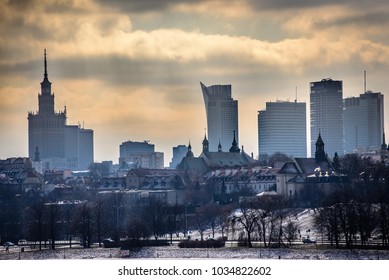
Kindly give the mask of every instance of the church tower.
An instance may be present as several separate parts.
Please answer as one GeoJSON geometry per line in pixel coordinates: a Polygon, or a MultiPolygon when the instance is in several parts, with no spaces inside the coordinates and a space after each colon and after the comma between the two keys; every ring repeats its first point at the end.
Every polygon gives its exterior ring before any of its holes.
{"type": "Polygon", "coordinates": [[[203,152],[209,152],[209,143],[205,134],[204,139],[202,143],[203,145],[203,152]]]}
{"type": "Polygon", "coordinates": [[[240,147],[239,149],[238,144],[236,140],[235,133],[235,129],[233,132],[233,140],[231,148],[230,147],[229,152],[234,153],[240,153],[240,147]]]}
{"type": "Polygon", "coordinates": [[[319,135],[315,145],[316,145],[315,157],[316,161],[316,162],[320,162],[328,160],[324,149],[324,143],[320,134],[319,132],[319,135]]]}
{"type": "Polygon", "coordinates": [[[187,157],[194,157],[194,155],[192,151],[192,147],[189,141],[188,150],[186,156],[187,157]]]}

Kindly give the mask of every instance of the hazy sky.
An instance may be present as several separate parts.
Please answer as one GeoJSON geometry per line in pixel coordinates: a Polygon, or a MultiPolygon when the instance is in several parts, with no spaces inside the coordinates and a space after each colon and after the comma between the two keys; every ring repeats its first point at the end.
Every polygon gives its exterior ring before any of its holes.
{"type": "MultiPolygon", "coordinates": [[[[389,2],[385,0],[295,0],[186,1],[160,0],[126,1],[122,0],[60,0],[46,1],[0,0],[0,158],[28,155],[28,112],[38,110],[38,94],[43,76],[43,51],[47,48],[49,77],[55,97],[55,110],[63,110],[66,103],[69,124],[84,123],[85,127],[94,129],[96,161],[109,160],[118,161],[120,143],[129,140],[137,141],[150,140],[158,151],[165,152],[165,165],[171,160],[172,147],[191,142],[195,156],[201,152],[201,144],[206,126],[205,110],[199,81],[208,86],[214,84],[231,84],[233,98],[239,101],[239,145],[244,145],[246,152],[257,154],[257,111],[265,108],[265,102],[280,99],[294,100],[297,86],[298,100],[306,102],[309,110],[309,82],[330,78],[343,81],[344,97],[357,96],[363,92],[363,70],[367,71],[367,89],[381,92],[386,95],[389,91],[389,2]]],[[[386,131],[389,131],[389,116],[386,109],[386,131]]],[[[389,98],[385,96],[385,108],[389,108],[389,98]]]]}

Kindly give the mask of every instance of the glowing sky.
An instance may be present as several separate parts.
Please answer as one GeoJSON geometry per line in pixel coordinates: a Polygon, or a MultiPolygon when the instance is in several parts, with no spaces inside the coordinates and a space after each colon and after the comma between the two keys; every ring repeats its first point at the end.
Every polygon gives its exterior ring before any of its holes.
{"type": "MultiPolygon", "coordinates": [[[[95,134],[95,161],[109,160],[118,161],[120,143],[129,140],[137,141],[150,140],[158,151],[165,152],[165,166],[171,159],[172,147],[191,142],[195,155],[199,155],[206,125],[204,104],[199,81],[208,86],[214,84],[231,84],[233,98],[239,101],[239,139],[246,152],[257,154],[257,111],[265,108],[265,102],[280,99],[294,100],[296,86],[299,100],[309,103],[309,83],[330,77],[337,80],[343,80],[344,97],[357,96],[363,92],[363,71],[367,70],[367,88],[385,95],[389,92],[389,2],[385,0],[309,0],[278,0],[196,1],[150,0],[136,1],[114,0],[91,0],[15,1],[0,0],[0,158],[28,155],[27,113],[38,109],[38,94],[43,76],[43,50],[47,48],[49,81],[55,94],[55,110],[63,110],[66,103],[69,124],[84,123],[85,127],[93,129],[95,134]]],[[[389,108],[389,98],[385,96],[385,108],[389,108]]],[[[388,132],[389,119],[386,113],[385,121],[388,132]]]]}

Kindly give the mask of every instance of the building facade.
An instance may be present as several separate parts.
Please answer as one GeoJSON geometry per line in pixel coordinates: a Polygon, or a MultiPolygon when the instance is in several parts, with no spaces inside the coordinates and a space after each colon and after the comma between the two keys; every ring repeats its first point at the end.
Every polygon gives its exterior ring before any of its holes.
{"type": "Polygon", "coordinates": [[[51,83],[48,79],[46,52],[45,49],[44,58],[44,78],[41,84],[41,92],[38,96],[38,104],[39,108],[37,112],[29,112],[28,117],[28,136],[29,158],[35,162],[39,162],[43,169],[69,169],[73,170],[86,169],[94,161],[93,152],[93,130],[84,130],[78,125],[66,125],[67,116],[65,107],[63,111],[54,111],[54,94],[51,90],[51,83]]]}
{"type": "Polygon", "coordinates": [[[277,152],[281,152],[294,157],[307,157],[307,144],[306,121],[306,102],[292,102],[278,101],[276,102],[266,102],[266,109],[258,112],[258,147],[259,159],[263,154],[271,155],[277,152]]]}
{"type": "Polygon", "coordinates": [[[366,93],[362,94],[358,97],[352,97],[344,99],[344,128],[345,152],[349,153],[357,150],[361,152],[366,152],[380,149],[381,144],[385,142],[383,138],[384,132],[384,97],[380,92],[375,93],[368,90],[366,93]]]}
{"type": "Polygon", "coordinates": [[[311,155],[313,155],[315,150],[315,142],[319,134],[325,139],[327,139],[326,146],[327,146],[326,150],[329,156],[333,156],[336,151],[339,155],[343,154],[344,149],[343,140],[343,101],[342,97],[343,93],[343,82],[330,79],[324,79],[317,82],[312,82],[310,85],[310,117],[311,125],[310,123],[311,131],[311,155]]]}
{"type": "Polygon", "coordinates": [[[348,177],[337,172],[328,156],[324,147],[325,145],[320,133],[314,145],[315,148],[314,157],[308,158],[293,158],[293,160],[285,163],[278,172],[276,176],[277,183],[276,184],[277,194],[287,197],[303,198],[304,197],[303,193],[314,193],[314,198],[317,199],[342,188],[345,184],[349,182],[348,177]]]}
{"type": "Polygon", "coordinates": [[[119,165],[123,165],[123,163],[134,168],[164,169],[164,154],[161,152],[154,152],[154,144],[151,144],[147,141],[140,142],[132,141],[125,141],[120,146],[120,152],[119,165]]]}
{"type": "Polygon", "coordinates": [[[209,151],[213,152],[218,151],[218,146],[220,143],[222,147],[229,147],[231,143],[231,135],[235,130],[237,143],[239,142],[238,117],[238,100],[233,100],[231,90],[231,85],[218,85],[206,86],[200,82],[204,100],[207,120],[207,124],[209,145],[209,151]]]}
{"type": "Polygon", "coordinates": [[[188,147],[185,145],[179,145],[177,146],[172,148],[173,154],[172,161],[170,162],[169,167],[171,169],[175,169],[185,156],[187,152],[188,147]]]}

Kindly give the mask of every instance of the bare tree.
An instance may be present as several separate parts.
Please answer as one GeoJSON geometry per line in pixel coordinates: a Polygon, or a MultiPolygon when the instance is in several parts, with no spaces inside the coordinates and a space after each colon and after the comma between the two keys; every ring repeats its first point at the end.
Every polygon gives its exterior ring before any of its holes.
{"type": "Polygon", "coordinates": [[[72,226],[73,232],[80,235],[82,244],[84,248],[90,248],[92,244],[92,239],[94,222],[93,217],[93,204],[88,202],[83,202],[85,203],[80,204],[77,209],[73,217],[72,222],[72,226]]]}
{"type": "Polygon", "coordinates": [[[282,164],[291,160],[291,157],[285,154],[280,152],[276,152],[269,157],[268,161],[268,165],[272,167],[274,167],[281,166],[282,164]]]}
{"type": "Polygon", "coordinates": [[[283,237],[285,238],[289,245],[291,245],[293,240],[297,239],[298,225],[294,222],[290,220],[288,220],[288,222],[283,227],[283,237]]]}
{"type": "Polygon", "coordinates": [[[257,227],[258,223],[257,224],[258,218],[258,212],[254,204],[252,203],[242,202],[240,205],[240,213],[235,214],[233,219],[233,223],[236,223],[242,227],[247,237],[247,246],[252,249],[252,236],[254,232],[257,227]]]}
{"type": "Polygon", "coordinates": [[[205,209],[204,207],[200,207],[195,209],[195,221],[196,227],[200,235],[201,240],[204,240],[204,233],[207,228],[208,230],[209,225],[209,221],[206,214],[205,209]]]}
{"type": "Polygon", "coordinates": [[[382,234],[383,245],[388,246],[389,244],[389,204],[385,203],[381,203],[379,204],[378,219],[378,226],[382,234]]]}
{"type": "Polygon", "coordinates": [[[94,208],[93,210],[95,219],[96,229],[97,238],[100,248],[102,245],[103,226],[104,224],[104,213],[105,207],[104,201],[100,199],[94,204],[94,208]]]}
{"type": "Polygon", "coordinates": [[[149,204],[143,209],[143,213],[142,217],[149,223],[149,228],[151,229],[155,239],[159,239],[158,238],[166,233],[166,204],[162,201],[158,199],[152,199],[149,204]]]}
{"type": "Polygon", "coordinates": [[[320,229],[322,232],[322,234],[326,234],[331,243],[335,242],[337,248],[339,248],[339,243],[341,235],[341,232],[339,216],[339,206],[337,205],[332,205],[334,206],[320,208],[319,210],[319,214],[315,217],[315,223],[316,227],[320,229]]]}
{"type": "Polygon", "coordinates": [[[130,216],[127,221],[127,227],[126,225],[127,231],[127,235],[130,240],[135,240],[148,239],[152,233],[147,223],[142,217],[134,215],[135,216],[130,216]]]}
{"type": "Polygon", "coordinates": [[[42,250],[42,242],[44,238],[44,220],[45,208],[45,204],[44,200],[40,200],[28,208],[28,219],[29,223],[28,230],[28,236],[33,240],[38,240],[39,242],[39,250],[42,250]]]}
{"type": "Polygon", "coordinates": [[[46,205],[47,211],[47,218],[48,232],[48,236],[51,240],[51,247],[54,251],[55,249],[55,242],[57,238],[59,227],[58,221],[60,220],[60,216],[61,214],[58,205],[50,203],[46,205]]]}

